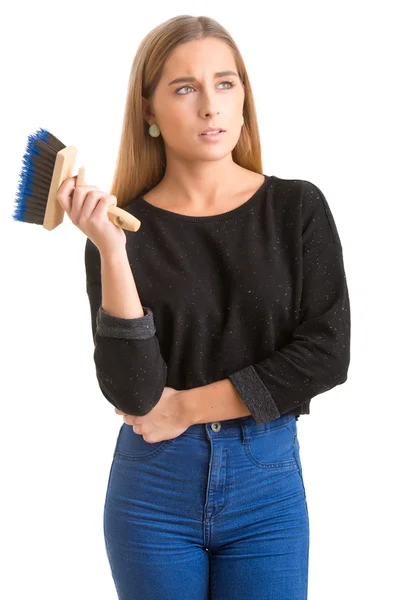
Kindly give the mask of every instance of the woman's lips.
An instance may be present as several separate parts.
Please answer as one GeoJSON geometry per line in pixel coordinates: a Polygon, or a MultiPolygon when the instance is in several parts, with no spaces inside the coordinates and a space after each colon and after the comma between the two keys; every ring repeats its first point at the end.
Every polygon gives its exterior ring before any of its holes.
{"type": "Polygon", "coordinates": [[[226,132],[225,131],[221,131],[219,132],[215,132],[204,134],[200,134],[199,136],[202,140],[209,141],[217,141],[221,139],[226,132]]]}

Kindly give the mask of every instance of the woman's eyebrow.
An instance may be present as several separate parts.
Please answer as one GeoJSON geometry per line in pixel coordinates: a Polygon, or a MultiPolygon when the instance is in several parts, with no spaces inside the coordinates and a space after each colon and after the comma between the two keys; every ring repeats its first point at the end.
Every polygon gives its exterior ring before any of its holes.
{"type": "MultiPolygon", "coordinates": [[[[191,82],[196,81],[196,78],[192,77],[182,77],[174,79],[167,85],[171,85],[176,83],[187,82],[191,82]]],[[[237,73],[233,71],[227,70],[226,71],[216,72],[214,75],[215,79],[223,76],[234,76],[238,77],[237,73]]]]}

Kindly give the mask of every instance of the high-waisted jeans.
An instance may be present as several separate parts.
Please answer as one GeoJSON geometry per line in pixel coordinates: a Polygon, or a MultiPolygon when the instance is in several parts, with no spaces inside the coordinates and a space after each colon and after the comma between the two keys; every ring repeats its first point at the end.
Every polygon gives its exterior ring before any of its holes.
{"type": "Polygon", "coordinates": [[[308,583],[309,518],[297,437],[297,416],[285,414],[258,427],[252,416],[193,425],[177,438],[154,443],[147,442],[128,425],[123,422],[118,436],[110,471],[104,509],[104,534],[107,555],[119,600],[306,600],[308,583]]]}

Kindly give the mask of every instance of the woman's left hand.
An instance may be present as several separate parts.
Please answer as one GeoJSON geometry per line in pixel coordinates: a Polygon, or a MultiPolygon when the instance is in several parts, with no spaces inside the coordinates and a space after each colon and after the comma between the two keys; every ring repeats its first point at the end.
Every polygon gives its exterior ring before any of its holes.
{"type": "Polygon", "coordinates": [[[160,399],[153,409],[144,416],[139,416],[129,415],[122,412],[115,408],[116,413],[124,416],[124,422],[129,425],[132,425],[135,433],[142,435],[146,442],[153,443],[178,437],[192,424],[187,404],[184,403],[184,390],[180,391],[170,387],[165,387],[160,399]]]}

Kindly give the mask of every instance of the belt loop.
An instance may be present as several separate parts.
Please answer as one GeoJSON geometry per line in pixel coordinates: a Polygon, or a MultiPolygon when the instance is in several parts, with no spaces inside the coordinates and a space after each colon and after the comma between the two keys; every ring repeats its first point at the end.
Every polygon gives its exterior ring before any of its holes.
{"type": "Polygon", "coordinates": [[[242,441],[243,443],[247,443],[249,441],[250,437],[249,429],[247,420],[243,419],[242,419],[240,423],[242,432],[242,441]]]}

